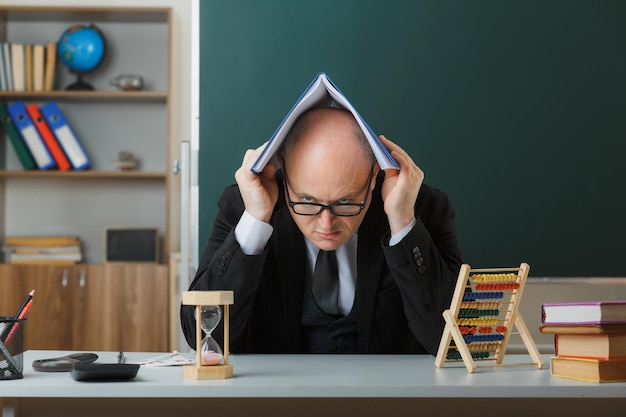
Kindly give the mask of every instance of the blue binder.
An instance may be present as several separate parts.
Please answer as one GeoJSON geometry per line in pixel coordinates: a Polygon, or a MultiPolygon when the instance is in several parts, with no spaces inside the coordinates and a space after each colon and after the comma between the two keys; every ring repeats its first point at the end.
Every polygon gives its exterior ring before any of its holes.
{"type": "Polygon", "coordinates": [[[47,170],[56,167],[56,163],[38,132],[27,111],[23,101],[18,100],[8,105],[7,109],[12,119],[15,126],[21,135],[37,165],[40,170],[47,170]]]}
{"type": "Polygon", "coordinates": [[[55,135],[60,144],[75,170],[83,170],[91,167],[91,161],[80,142],[78,138],[68,123],[60,109],[55,101],[51,101],[39,107],[44,118],[55,135]]]}

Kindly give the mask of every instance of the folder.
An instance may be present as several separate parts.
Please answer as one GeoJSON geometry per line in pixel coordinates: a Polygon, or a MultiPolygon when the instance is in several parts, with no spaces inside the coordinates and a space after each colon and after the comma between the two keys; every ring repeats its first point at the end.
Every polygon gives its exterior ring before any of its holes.
{"type": "Polygon", "coordinates": [[[13,123],[10,115],[7,110],[7,106],[3,101],[0,105],[0,121],[13,146],[14,149],[24,169],[27,170],[36,169],[37,165],[34,160],[20,134],[13,123]]]}
{"type": "Polygon", "coordinates": [[[37,165],[40,170],[46,170],[55,167],[56,163],[47,148],[44,142],[27,112],[26,108],[23,102],[18,100],[8,105],[7,109],[15,126],[26,144],[37,165]]]}
{"type": "Polygon", "coordinates": [[[48,125],[52,130],[75,170],[83,170],[90,167],[91,161],[80,142],[55,101],[51,101],[40,107],[40,111],[48,125]]]}
{"type": "Polygon", "coordinates": [[[26,106],[26,109],[38,132],[45,143],[50,153],[53,157],[60,171],[66,171],[72,168],[72,166],[69,161],[51,129],[45,120],[37,104],[33,103],[26,106]]]}

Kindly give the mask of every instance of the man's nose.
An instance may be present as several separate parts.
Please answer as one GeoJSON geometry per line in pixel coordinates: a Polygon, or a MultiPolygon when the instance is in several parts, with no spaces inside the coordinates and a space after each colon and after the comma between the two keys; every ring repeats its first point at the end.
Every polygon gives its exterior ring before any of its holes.
{"type": "Polygon", "coordinates": [[[335,219],[335,215],[333,214],[329,208],[328,208],[324,210],[319,215],[319,222],[321,226],[325,229],[327,229],[331,226],[335,219]]]}

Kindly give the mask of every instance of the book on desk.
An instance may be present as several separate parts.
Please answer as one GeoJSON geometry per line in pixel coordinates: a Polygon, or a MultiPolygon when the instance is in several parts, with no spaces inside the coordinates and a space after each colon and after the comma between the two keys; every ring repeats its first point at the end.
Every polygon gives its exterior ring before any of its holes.
{"type": "Polygon", "coordinates": [[[626,300],[608,301],[567,302],[561,303],[544,303],[541,307],[541,324],[539,329],[542,334],[554,334],[554,356],[550,358],[550,368],[552,376],[592,382],[607,382],[626,381],[626,300]]]}

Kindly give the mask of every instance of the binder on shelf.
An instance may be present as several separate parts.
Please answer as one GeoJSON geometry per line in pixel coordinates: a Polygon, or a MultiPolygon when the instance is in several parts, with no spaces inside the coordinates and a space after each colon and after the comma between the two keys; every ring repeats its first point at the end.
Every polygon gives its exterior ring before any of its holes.
{"type": "Polygon", "coordinates": [[[13,91],[25,91],[26,87],[25,64],[25,60],[24,45],[20,43],[12,43],[11,46],[12,74],[13,72],[13,91]]]}
{"type": "Polygon", "coordinates": [[[73,130],[71,128],[63,114],[55,101],[50,101],[40,107],[40,111],[48,125],[51,128],[72,165],[75,170],[83,170],[90,167],[91,161],[73,130]]]}
{"type": "Polygon", "coordinates": [[[26,109],[37,130],[55,161],[59,170],[64,171],[70,170],[72,166],[60,145],[55,135],[45,120],[37,104],[33,103],[26,106],[26,109]]]}
{"type": "Polygon", "coordinates": [[[7,109],[15,126],[26,144],[37,165],[40,170],[45,170],[53,168],[57,165],[52,156],[45,145],[34,124],[27,112],[25,105],[22,101],[18,100],[8,105],[7,109]]]}
{"type": "Polygon", "coordinates": [[[7,104],[2,102],[0,105],[0,121],[6,133],[10,140],[23,168],[27,170],[37,169],[37,165],[34,160],[20,134],[13,123],[10,115],[7,110],[7,104]]]}

